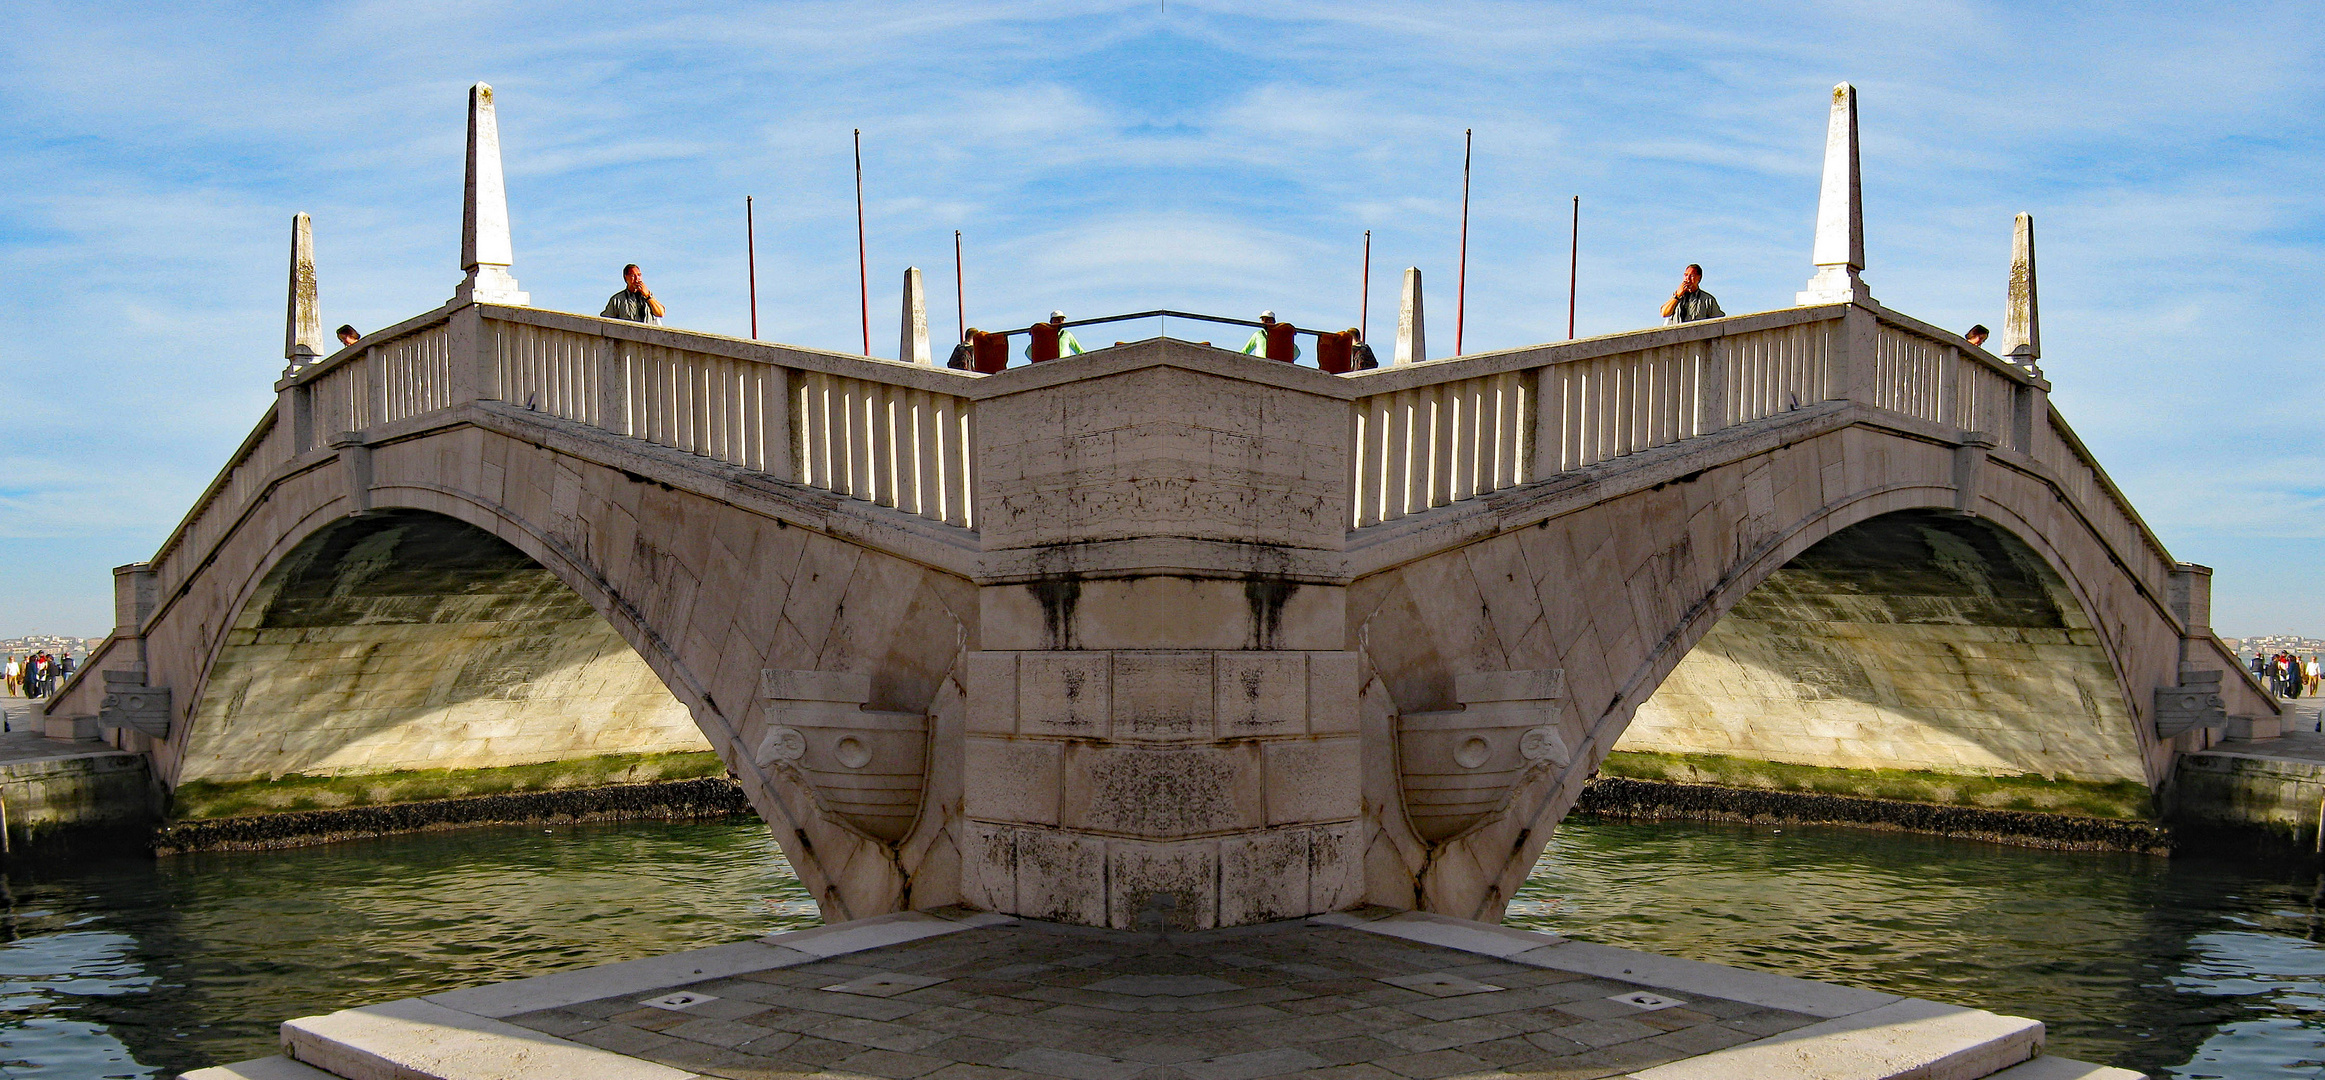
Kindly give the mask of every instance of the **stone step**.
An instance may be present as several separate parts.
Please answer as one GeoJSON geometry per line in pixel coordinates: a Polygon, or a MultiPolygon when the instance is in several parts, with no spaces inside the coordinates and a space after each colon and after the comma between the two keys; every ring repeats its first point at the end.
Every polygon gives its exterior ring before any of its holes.
{"type": "Polygon", "coordinates": [[[344,1080],[512,1080],[516,1078],[589,1078],[593,1080],[692,1080],[695,1074],[550,1036],[414,998],[287,1021],[281,1031],[288,1056],[344,1080]]]}
{"type": "Polygon", "coordinates": [[[2093,1064],[2066,1058],[2043,1056],[1991,1075],[1985,1080],[2147,1080],[2146,1075],[2135,1071],[2093,1064]]]}
{"type": "Polygon", "coordinates": [[[2226,737],[2228,741],[2251,741],[2277,738],[2282,734],[2284,727],[2282,718],[2275,716],[2253,717],[2236,716],[2228,718],[2228,725],[2226,737]]]}
{"type": "Polygon", "coordinates": [[[346,1080],[334,1074],[329,1073],[278,1055],[270,1057],[201,1069],[181,1074],[179,1080],[346,1080]]]}

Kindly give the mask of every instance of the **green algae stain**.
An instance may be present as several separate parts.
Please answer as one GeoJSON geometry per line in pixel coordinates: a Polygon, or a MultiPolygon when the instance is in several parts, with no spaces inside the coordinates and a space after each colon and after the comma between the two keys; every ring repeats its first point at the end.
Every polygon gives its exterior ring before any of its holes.
{"type": "Polygon", "coordinates": [[[1740,789],[1816,793],[1995,809],[2083,815],[2102,818],[2155,820],[2150,789],[2135,781],[2049,780],[2037,775],[1993,776],[1906,770],[1864,770],[1809,766],[1713,755],[1618,751],[1609,754],[1599,771],[1606,776],[1713,785],[1740,789]]]}
{"type": "Polygon", "coordinates": [[[299,775],[240,781],[193,780],[178,786],[171,796],[170,820],[194,820],[269,813],[380,805],[469,796],[560,790],[724,775],[724,765],[713,751],[650,754],[610,755],[496,768],[416,770],[356,775],[326,776],[299,775]]]}

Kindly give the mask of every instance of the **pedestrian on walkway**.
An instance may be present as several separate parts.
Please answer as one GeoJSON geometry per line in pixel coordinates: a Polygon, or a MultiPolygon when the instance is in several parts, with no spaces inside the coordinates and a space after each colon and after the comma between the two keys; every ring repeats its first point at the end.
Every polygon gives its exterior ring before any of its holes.
{"type": "Polygon", "coordinates": [[[20,662],[17,657],[12,654],[7,657],[5,668],[5,685],[7,695],[12,697],[21,696],[21,682],[22,674],[20,662]]]}

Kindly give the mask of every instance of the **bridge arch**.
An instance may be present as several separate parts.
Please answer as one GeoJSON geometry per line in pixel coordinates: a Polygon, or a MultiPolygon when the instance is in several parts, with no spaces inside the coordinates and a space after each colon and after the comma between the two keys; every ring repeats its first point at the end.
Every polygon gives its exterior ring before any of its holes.
{"type": "Polygon", "coordinates": [[[739,490],[683,454],[652,449],[612,456],[592,440],[561,439],[470,410],[380,444],[314,451],[281,465],[192,573],[163,587],[139,648],[149,680],[176,692],[182,711],[164,741],[122,732],[152,754],[166,785],[304,774],[494,766],[515,760],[710,748],[742,786],[805,884],[834,920],[954,901],[958,866],[944,806],[958,804],[958,772],[940,748],[942,730],[962,722],[956,669],[975,632],[973,585],[864,538],[835,536],[833,500],[778,486],[739,490]],[[387,659],[399,634],[429,636],[441,648],[464,622],[471,644],[431,670],[387,659]],[[800,707],[838,716],[829,737],[810,727],[804,754],[769,754],[769,736],[800,721],[800,707]],[[249,662],[295,649],[319,665],[304,681],[249,662]],[[858,694],[787,690],[778,683],[797,675],[858,680],[858,694]],[[842,726],[868,727],[842,755],[872,746],[868,760],[829,761],[842,726]],[[572,716],[576,705],[616,709],[607,722],[572,716]],[[491,627],[530,617],[555,628],[491,627]],[[399,703],[395,679],[416,680],[399,703]],[[361,700],[385,687],[390,704],[361,700]]]}
{"type": "MultiPolygon", "coordinates": [[[[1499,529],[1484,538],[1358,578],[1350,587],[1351,638],[1366,658],[1365,721],[1395,753],[1395,789],[1376,787],[1368,799],[1375,836],[1367,861],[1368,891],[1376,902],[1496,919],[1587,780],[1630,730],[1667,737],[1691,709],[1700,717],[1704,687],[1723,656],[1735,675],[1745,630],[1780,613],[1783,586],[1870,539],[1919,541],[1926,605],[1954,604],[1956,621],[1890,633],[1934,638],[2013,608],[2025,626],[1984,626],[1955,635],[1955,653],[1975,652],[1981,636],[1998,662],[2007,645],[2036,645],[2070,655],[2081,671],[2062,689],[2075,704],[2088,768],[2064,768],[1998,743],[1975,761],[1976,741],[1959,733],[1923,732],[1956,752],[1964,772],[2029,772],[2152,784],[2170,757],[2153,732],[2149,688],[2174,682],[2181,636],[2157,613],[2163,601],[2122,570],[2106,541],[2036,472],[1982,461],[1984,480],[1966,497],[1956,446],[1839,415],[1792,440],[1715,439],[1691,453],[1632,461],[1623,490],[1606,491],[1612,470],[1512,498],[1495,508],[1499,529]],[[1516,727],[1482,768],[1410,732],[1414,719],[1504,707],[1457,698],[1463,675],[1500,671],[1556,673],[1558,698],[1531,703],[1535,725],[1550,717],[1566,751],[1547,761],[1520,758],[1516,727]],[[1952,559],[1965,583],[1948,595],[1932,562],[1952,559]],[[2001,593],[1979,610],[1973,577],[2001,593]]],[[[2013,688],[2022,718],[2049,701],[2033,676],[2013,688]]],[[[1766,624],[1756,636],[1763,651],[1804,647],[1766,624]]],[[[1790,735],[1837,731],[1802,709],[1790,735]]],[[[1903,668],[1858,666],[1858,680],[1897,679],[1903,668]]],[[[1859,731],[1878,729],[1881,710],[1860,701],[1859,731]]],[[[1922,671],[1917,708],[1946,680],[1922,671]]],[[[1716,734],[1750,734],[1748,722],[1716,734]]]]}
{"type": "MultiPolygon", "coordinates": [[[[369,776],[400,771],[493,768],[599,758],[710,750],[688,711],[599,610],[538,561],[483,528],[431,511],[383,509],[330,519],[299,540],[256,581],[216,646],[191,707],[176,785],[218,784],[293,776],[369,776]]],[[[654,779],[651,764],[622,778],[654,779]]]]}
{"type": "MultiPolygon", "coordinates": [[[[1693,755],[1854,770],[1897,770],[1970,776],[2036,776],[2106,784],[2147,782],[2143,750],[2130,714],[2130,696],[2083,605],[2047,560],[1990,518],[1970,518],[1945,510],[1898,510],[1836,530],[1772,572],[1711,626],[1644,702],[1615,747],[1616,752],[1693,755]]],[[[1684,779],[1692,764],[1673,765],[1684,779]]]]}

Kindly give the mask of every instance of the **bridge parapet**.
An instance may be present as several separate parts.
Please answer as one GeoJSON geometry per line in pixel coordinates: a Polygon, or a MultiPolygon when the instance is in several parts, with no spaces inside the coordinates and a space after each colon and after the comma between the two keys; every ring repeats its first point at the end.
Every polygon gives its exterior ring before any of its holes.
{"type": "Polygon", "coordinates": [[[2037,374],[1935,328],[1866,302],[1797,308],[1361,372],[1348,377],[1357,394],[1351,426],[1352,527],[1361,528],[1775,416],[1829,400],[1848,400],[1964,431],[1974,431],[2021,453],[2033,451],[2034,418],[2047,402],[2048,384],[2037,374]]]}

